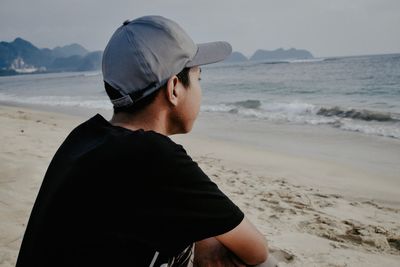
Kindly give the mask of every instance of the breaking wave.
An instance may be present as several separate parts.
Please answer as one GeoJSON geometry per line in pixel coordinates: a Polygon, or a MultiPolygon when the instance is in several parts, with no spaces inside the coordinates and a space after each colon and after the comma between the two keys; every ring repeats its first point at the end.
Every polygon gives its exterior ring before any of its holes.
{"type": "Polygon", "coordinates": [[[334,116],[342,118],[348,118],[367,121],[374,121],[387,122],[391,121],[395,122],[400,120],[394,118],[392,114],[388,112],[380,112],[367,110],[345,109],[340,109],[342,108],[335,106],[337,107],[327,108],[323,108],[325,107],[320,108],[316,114],[318,115],[330,117],[334,116]]]}
{"type": "Polygon", "coordinates": [[[327,125],[344,130],[358,132],[375,135],[396,138],[400,139],[400,114],[395,114],[387,112],[383,112],[368,110],[347,109],[336,106],[334,107],[322,107],[312,104],[299,102],[281,103],[264,103],[260,100],[248,99],[248,100],[212,105],[204,105],[201,111],[210,112],[219,112],[226,113],[278,122],[287,122],[314,125],[327,125]]]}

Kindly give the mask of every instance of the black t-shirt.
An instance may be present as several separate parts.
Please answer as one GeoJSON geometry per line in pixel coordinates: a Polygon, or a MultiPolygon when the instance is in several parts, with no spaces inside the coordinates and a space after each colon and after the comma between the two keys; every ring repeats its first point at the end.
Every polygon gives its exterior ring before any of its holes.
{"type": "Polygon", "coordinates": [[[238,207],[229,200],[186,153],[182,146],[175,143],[167,137],[152,131],[137,130],[133,131],[112,125],[101,116],[96,115],[72,131],[56,153],[47,171],[31,214],[18,257],[17,267],[36,266],[148,266],[157,250],[161,259],[167,259],[179,253],[196,241],[228,232],[240,223],[244,216],[238,207]]]}

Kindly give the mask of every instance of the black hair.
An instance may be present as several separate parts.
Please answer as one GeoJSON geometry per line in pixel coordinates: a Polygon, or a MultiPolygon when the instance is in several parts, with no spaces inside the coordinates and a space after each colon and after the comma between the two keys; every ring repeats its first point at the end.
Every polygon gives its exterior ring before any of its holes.
{"type": "MultiPolygon", "coordinates": [[[[157,90],[149,95],[141,99],[137,102],[132,105],[128,106],[120,107],[113,107],[115,114],[122,112],[133,114],[149,105],[154,101],[156,97],[161,91],[166,89],[166,83],[157,90]]],[[[190,68],[184,68],[181,72],[176,75],[185,88],[189,87],[190,83],[189,74],[190,68]]],[[[109,84],[104,81],[105,90],[110,99],[117,99],[122,97],[121,93],[109,84]]]]}
{"type": "Polygon", "coordinates": [[[190,68],[186,68],[188,67],[185,68],[180,72],[176,75],[185,88],[189,87],[190,83],[189,74],[190,68]]]}

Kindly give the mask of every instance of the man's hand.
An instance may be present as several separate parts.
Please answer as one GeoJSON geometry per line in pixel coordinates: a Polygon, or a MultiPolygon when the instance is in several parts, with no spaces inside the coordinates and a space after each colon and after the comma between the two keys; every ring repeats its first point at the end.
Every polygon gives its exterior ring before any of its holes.
{"type": "Polygon", "coordinates": [[[209,238],[201,241],[196,242],[195,246],[194,259],[194,267],[245,267],[246,265],[241,262],[236,256],[220,243],[217,239],[213,238],[209,238]]]}

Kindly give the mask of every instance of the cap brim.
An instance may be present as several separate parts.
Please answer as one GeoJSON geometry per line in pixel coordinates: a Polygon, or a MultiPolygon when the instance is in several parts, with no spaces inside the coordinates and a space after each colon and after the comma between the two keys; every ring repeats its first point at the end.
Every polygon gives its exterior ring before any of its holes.
{"type": "Polygon", "coordinates": [[[219,41],[217,42],[211,42],[207,43],[197,44],[198,50],[196,54],[191,61],[186,64],[186,67],[191,67],[200,65],[204,65],[218,62],[223,60],[227,58],[232,52],[232,48],[230,44],[226,42],[219,41]]]}

